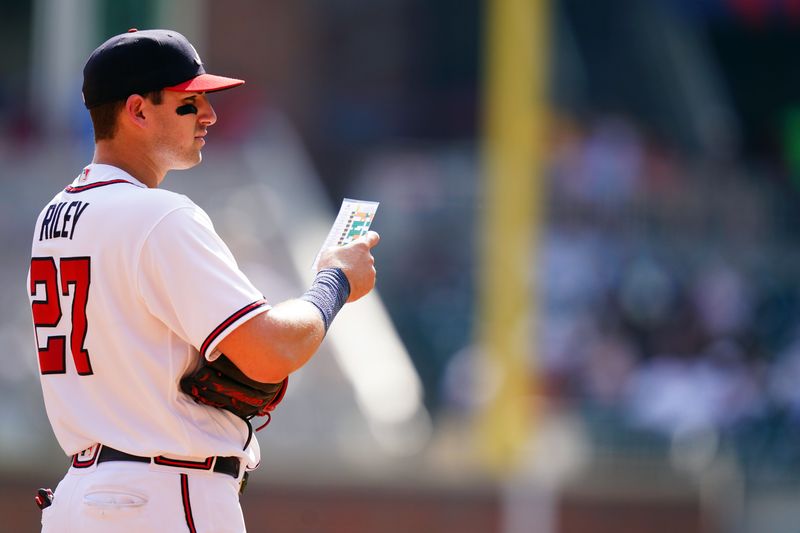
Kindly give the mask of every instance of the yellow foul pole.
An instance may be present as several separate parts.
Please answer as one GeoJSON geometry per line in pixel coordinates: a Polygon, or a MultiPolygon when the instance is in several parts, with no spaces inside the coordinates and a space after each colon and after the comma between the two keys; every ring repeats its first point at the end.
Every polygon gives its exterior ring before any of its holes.
{"type": "Polygon", "coordinates": [[[479,259],[479,294],[478,341],[493,373],[497,375],[497,386],[492,399],[481,414],[478,424],[481,447],[487,466],[500,476],[509,473],[518,460],[522,446],[529,437],[535,413],[531,408],[531,398],[537,387],[533,348],[536,340],[531,325],[535,323],[536,254],[542,203],[542,167],[546,114],[547,60],[549,56],[549,0],[485,0],[487,20],[484,56],[483,141],[483,193],[478,205],[481,212],[479,259]]]}

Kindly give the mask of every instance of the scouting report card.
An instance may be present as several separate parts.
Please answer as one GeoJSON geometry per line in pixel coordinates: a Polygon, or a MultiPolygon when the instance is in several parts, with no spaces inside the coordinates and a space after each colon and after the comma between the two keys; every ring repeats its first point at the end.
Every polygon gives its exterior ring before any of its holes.
{"type": "Polygon", "coordinates": [[[326,248],[334,246],[342,246],[348,244],[368,232],[380,202],[357,200],[344,198],[338,214],[320,251],[314,261],[313,267],[316,271],[320,253],[326,248]]]}

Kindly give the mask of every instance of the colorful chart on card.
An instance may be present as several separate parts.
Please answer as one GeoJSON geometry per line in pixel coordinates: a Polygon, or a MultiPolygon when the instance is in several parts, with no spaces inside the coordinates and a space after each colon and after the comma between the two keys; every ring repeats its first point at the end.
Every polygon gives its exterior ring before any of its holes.
{"type": "Polygon", "coordinates": [[[338,214],[313,264],[313,267],[316,271],[320,253],[327,247],[347,245],[368,232],[380,202],[344,198],[338,214]]]}

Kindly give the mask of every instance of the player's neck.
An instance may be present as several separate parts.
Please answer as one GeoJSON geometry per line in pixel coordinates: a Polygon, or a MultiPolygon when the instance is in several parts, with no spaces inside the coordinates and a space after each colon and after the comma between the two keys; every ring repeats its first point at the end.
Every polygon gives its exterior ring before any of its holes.
{"type": "Polygon", "coordinates": [[[98,164],[105,164],[117,167],[126,172],[150,188],[156,188],[164,179],[166,172],[160,171],[154,162],[143,156],[141,152],[128,146],[124,149],[120,146],[121,142],[109,141],[100,141],[95,144],[95,152],[92,162],[98,164]]]}

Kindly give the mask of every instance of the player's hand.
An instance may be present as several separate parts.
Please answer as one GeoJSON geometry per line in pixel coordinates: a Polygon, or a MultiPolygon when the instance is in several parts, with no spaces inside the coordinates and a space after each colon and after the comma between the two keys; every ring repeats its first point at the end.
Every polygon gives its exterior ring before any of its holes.
{"type": "Polygon", "coordinates": [[[376,272],[374,265],[374,259],[370,250],[379,243],[380,237],[375,231],[368,231],[365,235],[347,245],[327,248],[321,254],[318,266],[320,270],[324,268],[340,268],[345,274],[350,285],[350,295],[347,301],[352,302],[358,300],[369,292],[375,286],[376,272]]]}

